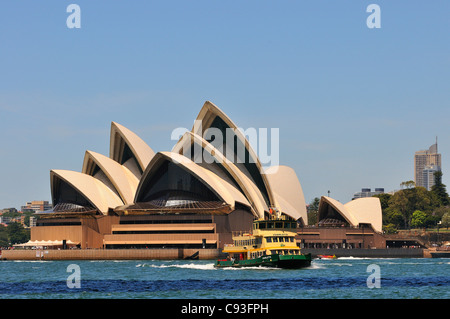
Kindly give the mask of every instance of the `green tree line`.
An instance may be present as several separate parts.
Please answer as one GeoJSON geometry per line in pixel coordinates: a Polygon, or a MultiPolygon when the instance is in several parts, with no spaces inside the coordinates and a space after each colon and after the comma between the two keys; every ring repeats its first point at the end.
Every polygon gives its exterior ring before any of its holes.
{"type": "Polygon", "coordinates": [[[11,223],[7,226],[0,225],[0,247],[8,247],[12,245],[27,242],[30,238],[30,230],[24,228],[22,224],[18,223],[11,223]]]}
{"type": "Polygon", "coordinates": [[[435,180],[435,184],[429,191],[423,187],[416,187],[413,181],[404,182],[399,185],[403,188],[392,195],[386,193],[373,196],[380,198],[383,215],[383,227],[386,232],[394,232],[399,229],[424,228],[435,228],[440,222],[440,226],[448,228],[450,225],[450,199],[445,186],[442,182],[442,172],[439,171],[434,174],[435,180]]]}

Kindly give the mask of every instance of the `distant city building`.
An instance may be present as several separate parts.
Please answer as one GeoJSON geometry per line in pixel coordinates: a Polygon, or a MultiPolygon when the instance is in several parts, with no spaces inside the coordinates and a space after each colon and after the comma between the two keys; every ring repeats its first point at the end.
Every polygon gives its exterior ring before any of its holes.
{"type": "Polygon", "coordinates": [[[17,209],[15,208],[3,208],[5,209],[0,209],[0,215],[4,214],[5,213],[17,213],[17,209]]]}
{"type": "Polygon", "coordinates": [[[47,201],[30,201],[32,202],[27,202],[25,206],[21,206],[21,211],[24,212],[28,212],[32,211],[36,213],[45,211],[53,209],[52,204],[51,204],[47,201]]]}
{"type": "Polygon", "coordinates": [[[352,199],[356,199],[360,198],[371,197],[374,195],[376,195],[384,193],[384,188],[374,188],[376,189],[372,192],[370,188],[362,188],[361,192],[358,192],[354,194],[352,199]]]}
{"type": "Polygon", "coordinates": [[[429,191],[434,184],[434,172],[441,170],[441,154],[438,153],[438,146],[436,140],[436,144],[431,145],[429,149],[415,152],[414,161],[414,179],[416,186],[424,187],[429,191]]]}
{"type": "Polygon", "coordinates": [[[0,216],[0,224],[4,224],[7,225],[11,223],[11,217],[4,216],[0,216]]]}
{"type": "Polygon", "coordinates": [[[427,165],[423,170],[423,188],[424,186],[427,190],[431,190],[432,186],[435,185],[435,178],[434,173],[438,171],[440,171],[440,167],[436,165],[427,165]]]}

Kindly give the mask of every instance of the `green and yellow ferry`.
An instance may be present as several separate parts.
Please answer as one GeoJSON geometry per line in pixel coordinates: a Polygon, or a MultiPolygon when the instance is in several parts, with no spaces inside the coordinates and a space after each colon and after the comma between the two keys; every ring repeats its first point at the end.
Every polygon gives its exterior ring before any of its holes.
{"type": "Polygon", "coordinates": [[[223,252],[228,254],[227,259],[220,259],[215,262],[215,267],[269,267],[294,269],[311,266],[311,254],[302,254],[295,240],[297,226],[295,221],[284,219],[278,217],[266,220],[254,220],[252,232],[244,233],[233,233],[233,244],[225,245],[223,252]]]}

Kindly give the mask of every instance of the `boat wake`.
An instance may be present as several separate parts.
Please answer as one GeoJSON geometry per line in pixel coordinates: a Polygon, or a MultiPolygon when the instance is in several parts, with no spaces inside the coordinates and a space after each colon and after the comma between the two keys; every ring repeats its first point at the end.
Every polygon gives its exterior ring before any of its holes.
{"type": "Polygon", "coordinates": [[[202,264],[197,264],[193,263],[187,264],[164,264],[160,265],[154,264],[149,264],[143,263],[145,264],[140,264],[136,265],[137,268],[142,267],[146,267],[164,269],[170,268],[187,269],[208,270],[212,270],[217,269],[214,267],[214,263],[202,264]]]}
{"type": "MultiPolygon", "coordinates": [[[[144,263],[142,264],[137,264],[136,266],[137,268],[144,267],[160,269],[168,269],[172,268],[177,269],[186,269],[207,270],[218,270],[218,268],[214,267],[214,263],[202,264],[191,263],[187,264],[150,264],[144,263]]],[[[219,269],[225,271],[229,270],[233,271],[252,270],[281,270],[281,268],[267,267],[262,267],[257,266],[253,267],[224,267],[219,269]]]]}

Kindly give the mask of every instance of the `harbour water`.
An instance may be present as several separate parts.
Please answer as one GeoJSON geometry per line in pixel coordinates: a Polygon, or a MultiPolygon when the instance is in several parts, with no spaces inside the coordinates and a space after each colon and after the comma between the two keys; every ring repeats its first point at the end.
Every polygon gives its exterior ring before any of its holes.
{"type": "Polygon", "coordinates": [[[215,269],[212,260],[187,261],[175,260],[93,261],[0,261],[0,299],[173,299],[315,299],[450,299],[450,259],[441,258],[385,258],[379,259],[350,257],[331,260],[321,259],[314,259],[311,267],[294,270],[263,268],[215,269]]]}

